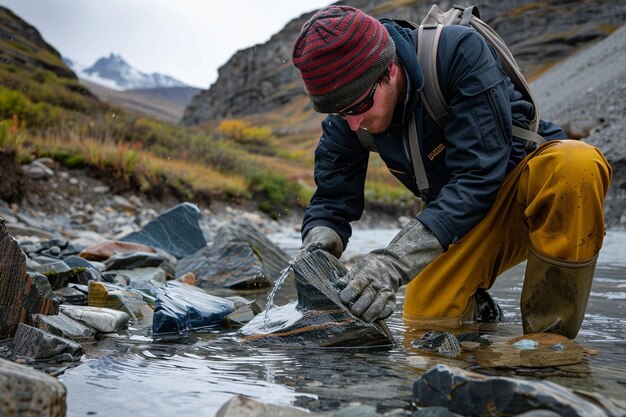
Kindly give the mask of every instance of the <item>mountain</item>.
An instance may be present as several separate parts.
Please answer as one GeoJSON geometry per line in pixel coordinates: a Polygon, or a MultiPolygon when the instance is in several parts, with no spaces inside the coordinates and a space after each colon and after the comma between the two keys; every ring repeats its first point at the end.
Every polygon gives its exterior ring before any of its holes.
{"type": "Polygon", "coordinates": [[[65,63],[75,71],[79,78],[101,85],[114,90],[143,89],[147,89],[169,87],[189,87],[186,84],[170,76],[157,73],[148,74],[140,71],[132,67],[119,55],[111,53],[108,57],[103,57],[97,60],[93,65],[86,67],[68,58],[64,58],[65,63]]]}
{"type": "Polygon", "coordinates": [[[102,101],[118,105],[131,112],[142,115],[173,123],[177,123],[181,120],[185,108],[195,94],[200,90],[193,87],[168,87],[137,89],[132,89],[121,91],[108,88],[100,84],[95,83],[82,79],[81,82],[85,86],[102,101]]]}
{"type": "Polygon", "coordinates": [[[189,103],[192,97],[200,90],[189,86],[173,77],[157,73],[147,74],[131,67],[120,55],[110,54],[109,56],[98,59],[92,66],[87,67],[65,56],[62,60],[76,72],[82,83],[94,94],[103,101],[121,106],[134,113],[159,119],[165,121],[177,123],[181,120],[185,108],[189,103]]]}
{"type": "MultiPolygon", "coordinates": [[[[299,75],[291,64],[291,50],[292,44],[304,22],[310,17],[310,13],[294,19],[267,42],[237,52],[219,71],[218,80],[208,89],[197,94],[184,112],[183,123],[187,125],[201,124],[228,117],[262,116],[275,126],[281,124],[281,131],[286,132],[318,129],[320,118],[313,111],[305,95],[299,75]]],[[[589,44],[605,37],[626,21],[626,2],[615,2],[611,0],[558,0],[547,2],[531,2],[492,0],[483,0],[479,8],[483,19],[498,31],[514,53],[521,67],[530,75],[537,74],[589,44]]],[[[415,0],[354,0],[335,3],[358,7],[376,17],[390,17],[419,22],[431,6],[431,1],[415,0]]],[[[441,1],[440,8],[446,9],[452,6],[453,1],[441,1]]],[[[458,1],[463,5],[471,5],[466,1],[458,1]]]]}

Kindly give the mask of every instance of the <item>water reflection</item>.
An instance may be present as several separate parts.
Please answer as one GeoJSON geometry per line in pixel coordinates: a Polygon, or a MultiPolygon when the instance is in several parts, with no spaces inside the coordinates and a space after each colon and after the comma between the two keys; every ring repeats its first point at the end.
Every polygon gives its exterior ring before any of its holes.
{"type": "MultiPolygon", "coordinates": [[[[400,291],[397,311],[386,322],[398,344],[390,349],[327,349],[317,348],[260,347],[241,343],[235,331],[225,330],[193,335],[183,344],[153,343],[146,328],[136,325],[130,330],[131,336],[106,339],[87,349],[87,358],[77,367],[69,370],[59,378],[68,388],[68,416],[104,415],[163,416],[179,415],[212,416],[233,394],[241,394],[265,402],[294,406],[317,411],[333,410],[354,401],[376,406],[380,413],[397,407],[411,409],[411,383],[424,371],[436,363],[444,363],[461,367],[473,366],[467,353],[458,359],[449,359],[426,354],[410,347],[410,343],[418,334],[405,331],[400,312],[404,296],[400,291]]],[[[582,329],[576,341],[589,354],[596,350],[581,367],[564,372],[556,368],[543,369],[539,372],[522,369],[488,370],[493,373],[540,377],[571,387],[594,391],[621,399],[626,393],[626,373],[623,358],[626,351],[626,322],[622,295],[626,292],[626,268],[605,258],[598,268],[582,329]]],[[[522,334],[519,304],[524,267],[519,265],[499,278],[491,291],[505,312],[505,322],[497,324],[481,325],[480,332],[494,343],[522,334]]],[[[295,291],[283,288],[277,296],[276,305],[283,305],[294,299],[295,291]]],[[[606,240],[622,246],[626,241],[626,233],[616,237],[609,233],[606,240]]],[[[262,300],[267,295],[266,291],[245,296],[262,300]]],[[[623,253],[610,247],[617,254],[623,253]]]]}

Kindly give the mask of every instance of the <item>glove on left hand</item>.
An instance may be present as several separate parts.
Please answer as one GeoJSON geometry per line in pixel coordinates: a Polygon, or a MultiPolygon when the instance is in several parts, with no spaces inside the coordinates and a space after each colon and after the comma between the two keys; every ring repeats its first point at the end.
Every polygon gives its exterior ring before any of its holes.
{"type": "Polygon", "coordinates": [[[395,294],[398,288],[411,280],[429,263],[438,255],[443,252],[443,248],[436,237],[421,223],[416,219],[412,219],[392,241],[387,248],[373,251],[355,264],[348,274],[340,280],[340,286],[347,285],[340,293],[340,300],[349,307],[354,315],[368,322],[378,319],[383,319],[391,315],[395,307],[395,294]]]}

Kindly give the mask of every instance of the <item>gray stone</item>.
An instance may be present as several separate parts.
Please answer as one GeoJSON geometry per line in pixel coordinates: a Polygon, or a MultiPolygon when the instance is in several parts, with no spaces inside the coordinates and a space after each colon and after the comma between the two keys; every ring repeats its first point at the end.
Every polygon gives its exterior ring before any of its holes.
{"type": "Polygon", "coordinates": [[[235,306],[236,310],[225,317],[225,321],[228,327],[235,328],[241,327],[251,321],[255,316],[261,312],[261,309],[255,301],[252,301],[242,306],[236,307],[235,306]]]}
{"type": "Polygon", "coordinates": [[[13,223],[6,224],[6,229],[11,235],[18,236],[33,236],[42,238],[47,239],[53,238],[57,234],[36,226],[31,226],[13,223]]]}
{"type": "Polygon", "coordinates": [[[266,275],[260,260],[247,242],[229,242],[222,245],[216,245],[204,248],[194,254],[179,261],[176,270],[176,277],[179,278],[189,272],[193,272],[197,280],[196,285],[202,288],[218,288],[251,289],[270,286],[271,282],[266,275]]]}
{"type": "Polygon", "coordinates": [[[109,333],[116,332],[126,326],[129,320],[129,316],[126,312],[99,307],[62,305],[61,304],[60,309],[62,313],[95,329],[103,333],[109,333]]]}
{"type": "Polygon", "coordinates": [[[55,262],[42,264],[34,268],[35,271],[47,277],[53,290],[55,290],[66,286],[70,279],[75,273],[64,261],[57,261],[55,262]]]}
{"type": "Polygon", "coordinates": [[[24,357],[41,361],[47,361],[54,360],[62,355],[66,359],[68,353],[73,361],[78,361],[83,353],[82,347],[78,344],[72,341],[46,332],[40,329],[29,326],[22,323],[18,327],[13,342],[13,354],[19,357],[24,357]]]}
{"type": "Polygon", "coordinates": [[[72,340],[77,342],[94,341],[98,336],[97,332],[93,329],[82,324],[76,321],[61,312],[59,315],[50,315],[36,314],[31,316],[31,321],[33,326],[51,334],[72,340]]]}
{"type": "Polygon", "coordinates": [[[161,265],[165,261],[162,257],[155,253],[138,251],[136,252],[122,253],[116,254],[104,261],[105,266],[105,270],[130,270],[138,268],[157,267],[161,265]]]}
{"type": "Polygon", "coordinates": [[[262,403],[252,399],[239,395],[235,395],[216,412],[216,417],[265,417],[269,416],[276,417],[311,417],[310,413],[294,408],[262,403]]]}
{"type": "Polygon", "coordinates": [[[231,242],[244,242],[248,243],[261,262],[265,274],[272,283],[279,277],[283,269],[287,267],[291,257],[283,250],[266,237],[252,222],[244,218],[237,218],[229,224],[221,227],[218,231],[215,238],[214,246],[219,247],[231,242]]]}
{"type": "Polygon", "coordinates": [[[77,305],[81,306],[86,304],[87,300],[87,295],[79,290],[75,288],[69,287],[65,287],[53,292],[60,298],[60,304],[68,304],[77,305]]]}
{"type": "Polygon", "coordinates": [[[447,332],[435,331],[425,333],[420,339],[412,341],[412,346],[418,349],[442,355],[448,357],[455,357],[459,356],[462,350],[458,340],[453,334],[447,332]]]}
{"type": "Polygon", "coordinates": [[[359,404],[346,407],[334,412],[331,417],[378,417],[381,415],[376,412],[376,408],[372,406],[359,404]]]}
{"type": "Polygon", "coordinates": [[[427,408],[423,408],[415,412],[411,417],[462,417],[462,415],[454,413],[443,407],[429,407],[427,408]]]}
{"type": "Polygon", "coordinates": [[[418,406],[441,406],[463,415],[515,415],[539,408],[557,412],[564,417],[607,417],[602,409],[597,406],[578,397],[570,390],[552,382],[524,380],[507,377],[491,377],[443,365],[436,365],[417,379],[413,386],[413,398],[418,406]]]}
{"type": "Polygon", "coordinates": [[[44,276],[37,274],[28,274],[26,267],[26,257],[20,249],[16,240],[9,236],[2,222],[0,222],[0,312],[0,340],[13,337],[19,323],[23,322],[29,315],[38,313],[49,314],[56,314],[58,310],[58,305],[48,281],[44,276]]]}
{"type": "Polygon", "coordinates": [[[20,365],[0,358],[0,416],[13,417],[65,417],[67,408],[66,403],[66,389],[63,384],[53,377],[24,365],[20,365]]]}
{"type": "Polygon", "coordinates": [[[49,168],[39,160],[35,160],[29,164],[21,166],[25,175],[33,179],[48,179],[54,175],[54,171],[49,168]]]}
{"type": "Polygon", "coordinates": [[[139,243],[156,248],[162,249],[179,258],[191,255],[206,246],[207,244],[199,224],[200,212],[196,205],[189,203],[183,203],[172,208],[161,214],[155,219],[146,224],[140,231],[132,233],[122,239],[123,241],[139,243]]]}

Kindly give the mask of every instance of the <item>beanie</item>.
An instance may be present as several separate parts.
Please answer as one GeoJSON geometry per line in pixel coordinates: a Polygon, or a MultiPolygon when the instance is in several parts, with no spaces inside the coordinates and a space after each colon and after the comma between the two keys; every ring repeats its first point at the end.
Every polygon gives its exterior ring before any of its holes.
{"type": "Polygon", "coordinates": [[[393,61],[395,56],[395,45],[386,29],[379,21],[359,10],[348,6],[330,6],[315,13],[304,25],[293,46],[292,54],[293,65],[299,70],[307,92],[316,111],[322,113],[339,112],[352,104],[374,85],[393,61]]]}

